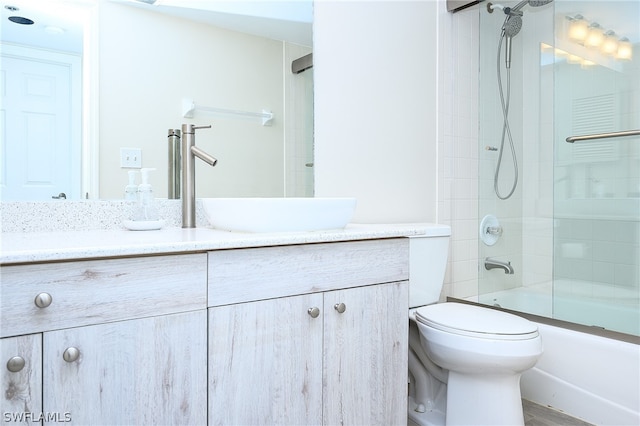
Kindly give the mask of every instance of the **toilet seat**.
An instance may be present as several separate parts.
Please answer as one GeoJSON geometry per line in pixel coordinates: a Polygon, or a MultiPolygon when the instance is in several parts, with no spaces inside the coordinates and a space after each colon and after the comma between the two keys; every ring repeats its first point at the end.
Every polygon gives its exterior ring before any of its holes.
{"type": "Polygon", "coordinates": [[[422,307],[415,310],[415,317],[417,321],[427,326],[449,333],[483,339],[504,340],[524,340],[538,337],[538,330],[535,324],[521,317],[489,308],[454,302],[447,302],[422,307]]]}

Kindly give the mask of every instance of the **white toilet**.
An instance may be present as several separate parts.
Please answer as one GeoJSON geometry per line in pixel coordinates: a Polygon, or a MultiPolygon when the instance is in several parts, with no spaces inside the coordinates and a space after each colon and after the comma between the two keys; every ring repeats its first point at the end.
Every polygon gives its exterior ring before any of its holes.
{"type": "Polygon", "coordinates": [[[438,303],[446,267],[450,227],[441,225],[432,225],[425,236],[411,237],[410,241],[409,384],[408,425],[524,425],[520,389],[521,373],[534,366],[542,352],[542,343],[535,324],[521,317],[481,306],[452,302],[438,303]]]}

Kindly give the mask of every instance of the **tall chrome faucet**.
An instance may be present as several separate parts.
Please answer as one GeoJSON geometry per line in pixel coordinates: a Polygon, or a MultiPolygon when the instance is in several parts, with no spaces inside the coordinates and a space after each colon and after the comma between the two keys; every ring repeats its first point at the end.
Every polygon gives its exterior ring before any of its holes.
{"type": "Polygon", "coordinates": [[[509,261],[503,261],[493,258],[487,257],[484,261],[484,265],[486,270],[496,269],[496,268],[505,270],[505,274],[514,274],[514,269],[509,261]]]}
{"type": "Polygon", "coordinates": [[[212,166],[216,166],[217,159],[195,146],[195,129],[211,128],[211,125],[203,126],[196,126],[192,124],[182,124],[182,134],[183,134],[181,158],[182,156],[182,228],[195,228],[195,156],[212,166]]]}

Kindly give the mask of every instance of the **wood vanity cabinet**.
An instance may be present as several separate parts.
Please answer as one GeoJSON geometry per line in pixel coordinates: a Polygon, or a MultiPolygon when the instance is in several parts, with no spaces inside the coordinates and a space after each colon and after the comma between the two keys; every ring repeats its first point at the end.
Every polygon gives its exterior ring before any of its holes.
{"type": "Polygon", "coordinates": [[[279,424],[362,424],[379,425],[402,424],[406,422],[406,384],[408,320],[408,242],[404,239],[381,240],[209,252],[209,412],[209,424],[279,424]]]}
{"type": "Polygon", "coordinates": [[[1,423],[32,424],[37,419],[78,424],[200,424],[206,423],[206,254],[197,254],[8,266],[2,267],[0,346],[2,357],[2,397],[0,401],[1,423]]]}
{"type": "Polygon", "coordinates": [[[405,423],[408,321],[408,239],[388,239],[221,250],[205,253],[11,265],[1,267],[0,309],[0,403],[1,423],[24,424],[59,422],[82,425],[181,424],[241,424],[262,425],[359,424],[384,425],[405,423]]]}

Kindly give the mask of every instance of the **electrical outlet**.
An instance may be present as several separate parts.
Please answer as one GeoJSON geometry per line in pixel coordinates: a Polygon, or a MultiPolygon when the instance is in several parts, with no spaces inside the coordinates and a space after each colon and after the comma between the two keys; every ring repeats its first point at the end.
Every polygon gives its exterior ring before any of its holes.
{"type": "Polygon", "coordinates": [[[141,157],[141,148],[120,148],[120,168],[141,168],[142,164],[141,157]]]}

